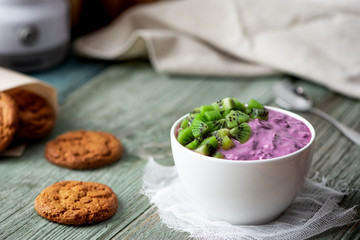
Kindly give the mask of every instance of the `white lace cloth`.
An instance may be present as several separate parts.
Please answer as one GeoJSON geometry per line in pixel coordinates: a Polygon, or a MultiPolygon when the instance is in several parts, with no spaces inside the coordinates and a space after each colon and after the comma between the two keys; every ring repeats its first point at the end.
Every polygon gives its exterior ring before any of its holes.
{"type": "Polygon", "coordinates": [[[175,167],[167,167],[157,164],[151,157],[145,168],[143,180],[143,192],[158,209],[161,220],[170,228],[190,233],[191,236],[197,239],[204,239],[208,240],[223,239],[229,240],[234,239],[275,239],[279,240],[304,239],[314,236],[331,228],[344,225],[353,221],[356,214],[355,206],[349,209],[342,209],[338,204],[347,192],[345,191],[340,191],[327,187],[322,183],[308,179],[306,181],[303,189],[294,202],[279,218],[267,224],[254,226],[232,225],[222,221],[211,220],[200,214],[189,198],[182,186],[177,174],[175,167]]]}

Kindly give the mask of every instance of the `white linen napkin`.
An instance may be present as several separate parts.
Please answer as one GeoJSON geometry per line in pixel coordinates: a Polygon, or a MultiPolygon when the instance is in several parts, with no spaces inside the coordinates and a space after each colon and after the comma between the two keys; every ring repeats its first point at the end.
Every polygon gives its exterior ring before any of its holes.
{"type": "Polygon", "coordinates": [[[303,77],[328,87],[333,90],[360,99],[360,4],[358,0],[256,0],[184,0],[182,1],[164,1],[136,6],[123,14],[108,26],[95,32],[77,39],[75,43],[75,48],[78,54],[89,57],[110,60],[119,60],[148,57],[156,70],[161,73],[198,75],[237,76],[260,76],[283,72],[303,77]]]}
{"type": "Polygon", "coordinates": [[[218,221],[207,218],[201,214],[188,197],[185,190],[182,186],[176,171],[175,167],[167,167],[160,165],[150,158],[144,170],[143,183],[143,187],[142,191],[158,209],[158,212],[161,219],[168,227],[180,231],[188,232],[190,236],[196,239],[212,240],[253,239],[264,239],[290,240],[305,239],[314,236],[331,228],[344,225],[350,223],[356,215],[355,207],[348,209],[341,208],[338,204],[346,193],[346,191],[341,191],[325,186],[324,182],[319,182],[307,179],[304,187],[291,206],[277,219],[269,223],[261,225],[232,225],[222,221],[218,221]]]}

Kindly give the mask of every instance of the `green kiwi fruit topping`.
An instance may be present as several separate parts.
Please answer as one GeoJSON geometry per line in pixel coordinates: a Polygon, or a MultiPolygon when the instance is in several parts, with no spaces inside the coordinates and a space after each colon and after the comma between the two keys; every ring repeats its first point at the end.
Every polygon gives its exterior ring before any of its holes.
{"type": "Polygon", "coordinates": [[[258,119],[267,120],[268,118],[268,111],[265,109],[260,109],[254,108],[250,113],[250,117],[254,119],[258,119]]]}
{"type": "Polygon", "coordinates": [[[222,116],[220,112],[221,111],[212,110],[210,111],[204,112],[204,116],[208,121],[212,121],[219,120],[223,117],[222,116]]]}
{"type": "Polygon", "coordinates": [[[217,131],[212,132],[212,135],[216,137],[218,139],[222,138],[226,136],[230,136],[230,130],[226,128],[222,128],[217,131]]]}
{"type": "Polygon", "coordinates": [[[199,137],[203,135],[207,132],[208,132],[209,128],[206,123],[202,121],[200,117],[195,117],[190,127],[192,131],[192,133],[195,138],[199,137]]]}
{"type": "Polygon", "coordinates": [[[209,156],[213,155],[216,151],[218,147],[218,142],[215,136],[213,136],[206,138],[200,145],[200,146],[195,149],[195,151],[201,154],[209,156]]]}
{"type": "Polygon", "coordinates": [[[233,110],[231,109],[236,109],[236,105],[233,99],[234,98],[224,98],[223,100],[222,98],[222,103],[223,107],[225,110],[228,109],[233,110]]]}
{"type": "Polygon", "coordinates": [[[251,128],[247,123],[243,123],[238,126],[230,130],[230,135],[240,142],[240,143],[244,143],[249,139],[251,132],[251,128]]]}
{"type": "Polygon", "coordinates": [[[226,114],[225,120],[226,118],[227,127],[231,129],[248,120],[249,120],[249,115],[246,114],[238,110],[231,110],[227,116],[226,114]]]}
{"type": "Polygon", "coordinates": [[[267,120],[268,118],[268,110],[264,108],[263,104],[254,99],[250,99],[247,105],[234,98],[228,97],[215,102],[210,105],[203,105],[197,108],[193,109],[189,116],[183,119],[179,126],[177,140],[185,147],[201,154],[218,158],[224,158],[224,154],[218,153],[216,149],[221,148],[226,150],[231,148],[235,145],[233,140],[236,140],[243,144],[251,137],[251,127],[246,123],[254,119],[267,120]]]}
{"type": "Polygon", "coordinates": [[[192,135],[192,130],[190,128],[186,128],[181,130],[180,130],[178,134],[177,140],[178,140],[180,144],[185,145],[191,142],[194,138],[193,133],[192,135]]]}
{"type": "Polygon", "coordinates": [[[235,98],[232,98],[235,104],[236,110],[239,110],[244,112],[246,109],[246,107],[244,103],[242,103],[235,98]]]}
{"type": "Polygon", "coordinates": [[[233,147],[234,145],[234,144],[230,137],[229,136],[225,136],[222,138],[221,139],[219,144],[222,149],[227,150],[233,147]]]}
{"type": "Polygon", "coordinates": [[[217,152],[213,155],[211,156],[215,158],[220,158],[221,159],[225,158],[224,154],[220,153],[221,152],[217,152]]]}
{"type": "Polygon", "coordinates": [[[196,138],[186,145],[187,148],[193,150],[197,148],[201,143],[203,141],[203,137],[199,137],[197,138],[196,138]]]}
{"type": "Polygon", "coordinates": [[[189,121],[186,117],[184,120],[183,118],[183,121],[181,123],[180,128],[184,129],[188,127],[189,121]]]}
{"type": "Polygon", "coordinates": [[[250,99],[249,103],[248,104],[247,109],[250,109],[251,110],[255,108],[259,109],[263,109],[264,107],[264,105],[259,102],[258,101],[254,99],[250,99]]]}
{"type": "Polygon", "coordinates": [[[206,123],[209,128],[209,131],[212,132],[216,131],[222,128],[225,128],[227,126],[226,119],[221,119],[219,120],[207,122],[206,123]]]}

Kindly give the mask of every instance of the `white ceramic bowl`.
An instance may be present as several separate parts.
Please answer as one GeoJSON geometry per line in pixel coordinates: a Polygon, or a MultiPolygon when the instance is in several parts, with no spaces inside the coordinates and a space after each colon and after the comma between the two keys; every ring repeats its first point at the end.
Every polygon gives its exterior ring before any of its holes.
{"type": "Polygon", "coordinates": [[[302,187],[312,162],[313,150],[315,135],[315,131],[312,125],[306,120],[300,116],[291,112],[281,109],[273,107],[265,107],[271,110],[277,111],[291,116],[305,123],[312,135],[310,142],[303,148],[293,153],[280,157],[263,160],[231,160],[219,159],[202,155],[194,152],[181,145],[176,139],[175,134],[176,128],[185,116],[176,121],[172,127],[170,132],[171,146],[176,168],[178,172],[181,182],[188,193],[191,199],[204,214],[211,218],[228,222],[235,225],[242,224],[262,224],[270,221],[276,218],[288,208],[295,198],[302,187]]]}

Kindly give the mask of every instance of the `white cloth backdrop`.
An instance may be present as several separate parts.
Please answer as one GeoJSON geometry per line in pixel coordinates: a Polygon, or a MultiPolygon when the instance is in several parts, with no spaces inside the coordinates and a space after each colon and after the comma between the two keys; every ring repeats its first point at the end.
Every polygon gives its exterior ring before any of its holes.
{"type": "Polygon", "coordinates": [[[110,60],[148,57],[156,70],[163,73],[175,74],[233,76],[262,76],[281,72],[296,75],[321,84],[337,92],[360,99],[360,1],[356,0],[237,0],[189,0],[177,1],[173,0],[141,5],[127,11],[108,26],[93,33],[79,38],[75,43],[75,48],[78,54],[89,57],[110,60]]]}

